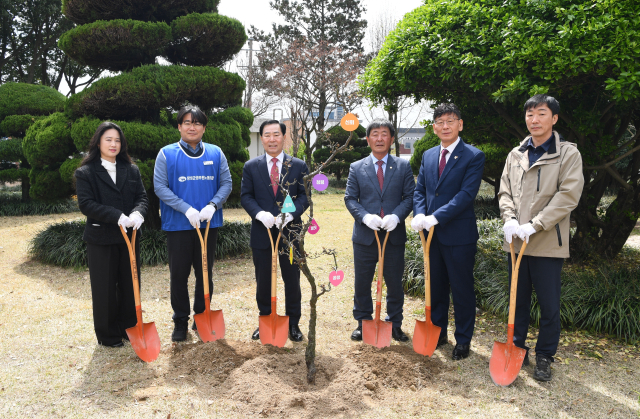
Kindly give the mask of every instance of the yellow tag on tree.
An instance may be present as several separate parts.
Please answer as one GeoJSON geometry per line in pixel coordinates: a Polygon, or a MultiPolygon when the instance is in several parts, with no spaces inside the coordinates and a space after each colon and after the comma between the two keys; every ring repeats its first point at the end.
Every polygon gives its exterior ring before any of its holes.
{"type": "Polygon", "coordinates": [[[290,260],[290,264],[293,265],[293,248],[291,245],[290,249],[290,253],[289,258],[290,260]]]}

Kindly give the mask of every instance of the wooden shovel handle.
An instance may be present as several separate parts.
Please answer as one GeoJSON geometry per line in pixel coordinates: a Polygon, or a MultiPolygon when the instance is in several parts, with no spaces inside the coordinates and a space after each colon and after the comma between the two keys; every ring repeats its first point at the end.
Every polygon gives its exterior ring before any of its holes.
{"type": "Polygon", "coordinates": [[[197,233],[201,244],[202,267],[203,273],[203,281],[204,293],[205,297],[209,295],[208,272],[207,244],[208,234],[210,226],[210,219],[207,223],[204,239],[200,231],[200,228],[196,228],[197,233]]]}
{"type": "Polygon", "coordinates": [[[133,287],[134,291],[134,298],[136,307],[139,307],[141,304],[139,286],[139,282],[137,268],[137,264],[135,252],[136,229],[133,230],[131,242],[129,239],[123,227],[121,225],[120,228],[121,232],[125,240],[129,253],[133,287]]]}
{"type": "Polygon", "coordinates": [[[389,232],[387,232],[381,249],[381,246],[378,234],[378,231],[375,231],[374,234],[375,235],[378,247],[379,260],[378,267],[377,291],[376,298],[376,304],[381,303],[381,297],[382,285],[384,262],[384,256],[386,248],[387,241],[389,237],[389,232]]]}
{"type": "Polygon", "coordinates": [[[277,296],[277,263],[278,247],[282,232],[280,230],[274,247],[274,243],[270,229],[267,228],[271,244],[272,254],[272,261],[271,284],[271,297],[273,298],[277,296]]]}
{"type": "Polygon", "coordinates": [[[508,325],[514,325],[516,306],[518,279],[519,267],[527,245],[527,241],[523,241],[517,260],[515,264],[513,263],[514,259],[514,254],[515,252],[513,243],[510,243],[510,249],[512,257],[512,273],[511,278],[510,299],[509,308],[508,325]]]}
{"type": "Polygon", "coordinates": [[[429,231],[428,237],[425,242],[423,230],[419,232],[422,244],[423,250],[424,265],[425,291],[425,306],[430,308],[431,304],[430,275],[430,261],[429,254],[430,246],[432,239],[434,231],[434,226],[432,226],[429,231]]]}

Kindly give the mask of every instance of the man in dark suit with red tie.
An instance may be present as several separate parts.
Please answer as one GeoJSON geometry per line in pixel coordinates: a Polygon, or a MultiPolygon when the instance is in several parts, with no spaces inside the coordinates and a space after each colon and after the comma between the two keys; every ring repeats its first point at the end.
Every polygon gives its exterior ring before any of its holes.
{"type": "MultiPolygon", "coordinates": [[[[292,242],[295,234],[302,227],[301,216],[309,205],[303,181],[304,176],[308,174],[308,168],[304,161],[288,155],[283,152],[286,125],[276,120],[262,122],[259,130],[263,146],[266,154],[247,161],[244,166],[241,190],[241,205],[252,218],[250,245],[252,249],[257,286],[256,299],[260,315],[271,315],[271,264],[272,256],[271,245],[267,229],[271,230],[274,241],[278,235],[280,226],[284,224],[283,233],[292,242]],[[286,196],[279,185],[283,186],[295,205],[295,211],[281,216],[281,207],[286,196]]],[[[289,251],[285,247],[284,240],[280,240],[279,263],[285,287],[285,300],[286,314],[289,318],[289,338],[296,342],[302,341],[303,337],[298,325],[301,314],[300,272],[297,264],[291,264],[288,257],[289,251]]],[[[259,328],[252,334],[252,339],[259,340],[259,328]]]]}

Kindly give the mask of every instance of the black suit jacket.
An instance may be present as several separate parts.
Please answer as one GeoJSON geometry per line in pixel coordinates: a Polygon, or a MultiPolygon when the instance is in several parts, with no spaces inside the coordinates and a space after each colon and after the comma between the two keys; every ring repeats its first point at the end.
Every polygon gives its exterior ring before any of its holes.
{"type": "Polygon", "coordinates": [[[117,159],[115,185],[99,158],[77,169],[75,173],[78,204],[82,213],[87,216],[87,220],[83,240],[91,244],[107,245],[112,244],[125,243],[117,223],[122,213],[128,216],[134,211],[138,211],[144,218],[148,208],[147,194],[142,182],[139,170],[136,166],[117,159]]]}
{"type": "MultiPolygon", "coordinates": [[[[252,218],[250,247],[260,249],[270,248],[270,243],[268,233],[262,222],[255,219],[256,215],[261,211],[266,211],[276,216],[282,213],[280,207],[284,201],[285,197],[279,187],[276,197],[274,196],[265,155],[261,155],[248,161],[244,164],[241,191],[241,205],[252,218]]],[[[301,222],[301,216],[309,206],[302,177],[308,174],[308,168],[305,162],[285,153],[280,178],[292,199],[296,209],[292,214],[294,220],[283,229],[283,233],[291,238],[289,226],[295,229],[295,225],[300,226],[301,222]]],[[[277,236],[277,231],[274,227],[272,231],[274,242],[277,236]]]]}

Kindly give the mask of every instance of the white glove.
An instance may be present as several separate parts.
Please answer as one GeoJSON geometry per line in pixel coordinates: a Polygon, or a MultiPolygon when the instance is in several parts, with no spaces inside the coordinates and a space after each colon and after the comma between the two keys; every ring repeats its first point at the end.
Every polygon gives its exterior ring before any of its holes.
{"type": "Polygon", "coordinates": [[[200,226],[200,213],[192,207],[191,207],[186,211],[185,215],[188,219],[190,224],[195,228],[199,228],[200,226]]]}
{"type": "Polygon", "coordinates": [[[389,232],[393,231],[396,228],[400,221],[397,215],[393,214],[390,214],[385,216],[382,220],[381,228],[384,229],[389,232]]]}
{"type": "Polygon", "coordinates": [[[141,214],[138,211],[132,212],[129,217],[129,218],[131,222],[131,227],[135,230],[139,229],[144,221],[144,219],[141,214]]]}
{"type": "Polygon", "coordinates": [[[212,218],[216,210],[214,206],[212,205],[206,205],[199,213],[199,220],[202,222],[206,221],[209,222],[212,218]]]}
{"type": "Polygon", "coordinates": [[[275,224],[278,229],[285,226],[293,220],[293,216],[289,213],[284,213],[282,214],[277,216],[276,219],[275,224]],[[283,223],[283,219],[284,217],[284,221],[283,223]]]}
{"type": "Polygon", "coordinates": [[[507,242],[507,243],[511,243],[512,242],[512,238],[513,236],[517,236],[517,231],[520,226],[517,220],[515,219],[511,219],[504,224],[503,229],[504,235],[507,242]]]}
{"type": "Polygon", "coordinates": [[[274,226],[275,221],[275,217],[270,213],[265,211],[261,211],[256,215],[256,219],[261,222],[262,222],[264,226],[268,229],[269,229],[274,226]]]}
{"type": "Polygon", "coordinates": [[[368,227],[373,230],[379,230],[382,225],[382,217],[381,219],[378,215],[372,214],[368,214],[363,217],[363,218],[362,222],[368,227]]]}
{"type": "Polygon", "coordinates": [[[531,223],[525,223],[527,224],[520,225],[516,233],[518,237],[522,240],[526,241],[528,244],[529,240],[529,239],[532,234],[536,233],[535,229],[531,223]]]}
{"type": "Polygon", "coordinates": [[[417,214],[413,219],[411,223],[411,227],[417,232],[422,231],[424,227],[422,227],[426,217],[425,214],[417,214]]]}
{"type": "Polygon", "coordinates": [[[425,217],[425,219],[423,223],[423,228],[428,231],[434,226],[438,224],[439,223],[437,219],[432,215],[429,215],[425,217]]]}
{"type": "Polygon", "coordinates": [[[123,227],[124,231],[127,232],[127,228],[134,226],[132,220],[123,213],[120,217],[117,223],[118,225],[123,227]]]}

